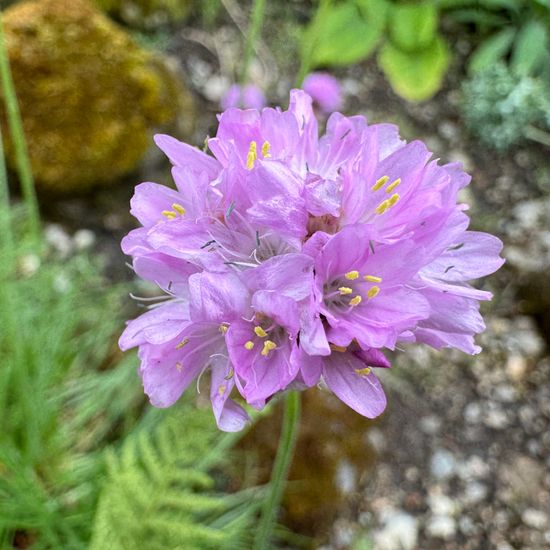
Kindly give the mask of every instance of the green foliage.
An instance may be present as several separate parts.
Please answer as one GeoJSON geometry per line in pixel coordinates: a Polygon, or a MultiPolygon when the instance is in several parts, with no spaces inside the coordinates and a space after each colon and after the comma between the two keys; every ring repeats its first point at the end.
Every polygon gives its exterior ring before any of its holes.
{"type": "Polygon", "coordinates": [[[546,0],[440,0],[439,5],[442,10],[446,10],[457,21],[474,25],[478,34],[485,38],[472,55],[469,61],[469,71],[473,73],[486,70],[498,62],[510,63],[511,67],[517,74],[525,76],[537,76],[550,74],[550,39],[548,30],[550,26],[550,2],[546,0]]]}
{"type": "Polygon", "coordinates": [[[307,68],[306,73],[311,68],[327,65],[332,66],[342,66],[355,63],[369,56],[376,46],[381,37],[384,30],[387,4],[385,0],[375,0],[371,2],[357,2],[353,1],[334,4],[330,2],[322,2],[309,26],[305,29],[302,41],[302,59],[307,68]]]}
{"type": "Polygon", "coordinates": [[[214,493],[214,480],[208,471],[212,466],[220,466],[227,459],[226,452],[236,439],[233,435],[221,436],[213,426],[210,413],[186,407],[175,412],[167,412],[153,431],[141,430],[128,437],[118,451],[109,451],[107,472],[94,523],[91,550],[102,550],[106,548],[161,550],[166,548],[192,550],[249,548],[252,525],[257,507],[259,490],[245,491],[231,495],[214,493]]]}
{"type": "Polygon", "coordinates": [[[447,45],[443,40],[437,38],[426,48],[418,52],[411,53],[398,49],[388,41],[382,48],[379,55],[379,63],[395,91],[403,97],[411,100],[421,101],[432,96],[440,87],[442,78],[448,66],[450,55],[447,45]]]}
{"type": "Polygon", "coordinates": [[[303,32],[301,53],[302,65],[300,75],[302,79],[311,69],[321,66],[339,66],[352,64],[367,58],[381,45],[378,57],[379,64],[395,91],[404,98],[414,101],[423,101],[434,95],[440,87],[450,60],[449,50],[444,40],[438,33],[438,11],[433,1],[427,0],[410,3],[392,2],[388,0],[346,0],[339,2],[323,0],[310,23],[303,32]]]}
{"type": "Polygon", "coordinates": [[[505,65],[500,63],[475,74],[472,79],[466,82],[463,87],[464,98],[462,108],[464,120],[471,131],[488,146],[498,150],[504,150],[526,137],[540,141],[550,138],[540,127],[550,129],[550,87],[546,81],[516,74],[505,65]],[[531,126],[538,123],[539,128],[531,126]]]}
{"type": "MultiPolygon", "coordinates": [[[[96,382],[106,375],[95,370],[106,357],[119,319],[110,312],[122,292],[120,288],[106,289],[99,264],[84,256],[77,256],[63,261],[47,256],[41,257],[19,253],[14,268],[4,273],[1,281],[2,297],[0,308],[0,362],[2,369],[0,380],[0,413],[3,419],[0,439],[0,540],[8,541],[16,530],[24,530],[35,540],[35,548],[85,548],[97,490],[95,478],[101,466],[96,448],[86,444],[87,432],[93,417],[96,431],[109,432],[116,418],[105,416],[100,403],[91,411],[70,402],[67,392],[70,387],[87,387],[89,378],[96,376],[96,382]],[[33,272],[24,267],[37,262],[42,264],[33,272]]],[[[139,393],[139,385],[135,383],[134,388],[120,385],[112,390],[136,397],[139,393]]],[[[28,248],[22,235],[17,235],[18,250],[28,248]]],[[[135,373],[135,366],[127,363],[124,367],[135,373]]],[[[13,226],[21,227],[17,217],[13,226]]],[[[130,407],[125,414],[136,411],[130,407]]]]}

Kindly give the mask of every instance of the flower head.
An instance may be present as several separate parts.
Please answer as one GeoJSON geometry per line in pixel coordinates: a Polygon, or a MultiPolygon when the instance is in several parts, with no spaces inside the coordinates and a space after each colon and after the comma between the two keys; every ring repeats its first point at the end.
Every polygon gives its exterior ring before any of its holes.
{"type": "Polygon", "coordinates": [[[342,104],[342,92],[340,84],[336,78],[328,73],[322,72],[313,72],[306,76],[303,83],[303,90],[310,95],[315,105],[324,113],[329,114],[341,108],[342,104]]]}
{"type": "Polygon", "coordinates": [[[501,241],[491,235],[467,230],[469,221],[463,205],[457,204],[457,194],[470,180],[458,164],[438,165],[422,142],[400,140],[396,126],[385,124],[368,125],[363,117],[346,117],[335,112],[328,120],[326,134],[319,138],[311,97],[299,90],[292,91],[289,109],[238,110],[232,107],[220,115],[218,134],[207,142],[213,157],[168,136],[156,136],[156,142],[172,162],[176,190],[148,182],[138,186],[131,202],[132,212],[142,225],[123,239],[123,251],[132,256],[135,273],[159,285],[164,299],[128,325],[119,342],[123,349],[139,346],[140,372],[146,392],[155,406],[170,407],[193,381],[209,370],[213,410],[220,429],[239,430],[248,419],[239,399],[258,409],[284,389],[310,387],[322,380],[344,402],[366,417],[375,417],[385,409],[385,397],[374,370],[391,366],[383,353],[405,343],[422,342],[436,348],[453,347],[474,355],[480,351],[473,337],[485,328],[477,303],[492,296],[467,284],[500,268],[501,241]]]}
{"type": "Polygon", "coordinates": [[[225,110],[231,108],[260,109],[266,105],[266,99],[261,89],[253,84],[248,84],[242,87],[237,84],[232,84],[227,90],[223,96],[220,103],[222,109],[225,110]]]}

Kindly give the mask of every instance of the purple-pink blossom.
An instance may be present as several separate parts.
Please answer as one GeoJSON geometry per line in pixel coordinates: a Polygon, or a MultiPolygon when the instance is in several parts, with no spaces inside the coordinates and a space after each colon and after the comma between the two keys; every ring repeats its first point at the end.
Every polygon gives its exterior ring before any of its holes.
{"type": "Polygon", "coordinates": [[[237,84],[232,84],[227,90],[221,99],[220,103],[221,109],[226,110],[231,108],[262,109],[266,104],[266,99],[264,94],[258,86],[251,84],[241,86],[237,84]]]}
{"type": "Polygon", "coordinates": [[[170,407],[193,382],[209,371],[211,401],[218,426],[227,432],[241,429],[248,419],[244,403],[260,410],[270,398],[288,389],[305,389],[323,381],[334,394],[359,413],[372,419],[383,411],[387,402],[375,370],[391,367],[385,353],[407,344],[424,343],[436,348],[453,347],[473,355],[480,351],[473,337],[485,329],[478,301],[491,299],[491,293],[473,288],[467,281],[490,274],[502,266],[501,243],[495,236],[468,230],[467,206],[457,203],[457,193],[471,180],[458,163],[439,165],[422,141],[404,142],[393,124],[368,125],[364,116],[347,117],[335,112],[328,120],[326,133],[320,138],[310,96],[299,90],[292,90],[289,109],[240,110],[231,107],[219,116],[218,134],[207,142],[212,156],[166,135],[154,137],[171,162],[175,189],[149,182],[137,185],[130,210],[142,225],[125,236],[121,247],[131,256],[136,274],[158,285],[162,299],[137,319],[130,321],[119,342],[123,350],[138,346],[143,386],[153,406],[170,407]]]}
{"type": "Polygon", "coordinates": [[[339,81],[333,76],[325,72],[314,72],[307,75],[304,79],[302,89],[312,98],[314,106],[318,107],[321,112],[328,114],[340,109],[342,105],[342,90],[339,81]]]}

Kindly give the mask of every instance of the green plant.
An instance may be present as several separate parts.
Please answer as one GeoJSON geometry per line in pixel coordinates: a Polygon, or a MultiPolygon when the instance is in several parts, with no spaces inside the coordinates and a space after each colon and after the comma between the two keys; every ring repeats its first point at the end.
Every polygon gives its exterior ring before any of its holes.
{"type": "Polygon", "coordinates": [[[338,2],[331,0],[322,0],[314,16],[302,34],[300,80],[312,69],[323,66],[340,66],[352,64],[367,58],[378,48],[378,63],[396,92],[407,100],[423,101],[434,95],[440,87],[450,60],[448,45],[438,31],[439,16],[436,4],[430,0],[408,3],[385,0],[346,0],[338,2]]]}
{"type": "Polygon", "coordinates": [[[523,139],[527,138],[550,145],[550,135],[544,130],[550,130],[550,85],[542,79],[518,74],[503,63],[498,63],[474,74],[463,86],[463,102],[462,107],[463,117],[468,128],[488,146],[498,150],[504,150],[523,139]]]}
{"type": "Polygon", "coordinates": [[[468,63],[469,70],[472,74],[489,68],[498,62],[506,62],[518,76],[543,76],[550,79],[550,39],[549,35],[550,21],[550,1],[546,0],[439,0],[439,8],[446,11],[458,22],[473,25],[477,33],[484,39],[471,56],[468,63]]]}
{"type": "Polygon", "coordinates": [[[251,533],[261,491],[256,489],[230,494],[215,492],[215,480],[209,472],[213,467],[219,468],[227,459],[227,451],[236,440],[234,434],[220,437],[208,413],[187,406],[159,414],[162,418],[154,430],[147,429],[138,430],[126,439],[118,451],[110,451],[107,456],[107,472],[94,524],[90,550],[109,548],[185,549],[193,550],[250,548],[251,533]]]}

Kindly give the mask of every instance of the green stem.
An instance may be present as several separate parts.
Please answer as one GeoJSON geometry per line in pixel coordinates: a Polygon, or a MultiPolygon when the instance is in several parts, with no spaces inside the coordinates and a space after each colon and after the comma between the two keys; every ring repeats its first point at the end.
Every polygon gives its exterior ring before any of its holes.
{"type": "Polygon", "coordinates": [[[0,282],[4,275],[12,271],[14,262],[15,252],[14,238],[12,230],[7,173],[4,158],[2,133],[0,128],[0,253],[1,257],[0,266],[0,282]]]}
{"type": "Polygon", "coordinates": [[[524,135],[526,138],[546,146],[550,147],[550,134],[547,132],[538,128],[530,125],[524,128],[524,135]]]}
{"type": "Polygon", "coordinates": [[[297,438],[300,416],[301,403],[299,392],[291,391],[285,397],[285,406],[283,424],[276,457],[274,464],[268,493],[262,507],[262,512],[258,530],[255,537],[254,550],[268,550],[274,525],[277,518],[277,514],[282,498],[286,481],[297,438]]]}
{"type": "Polygon", "coordinates": [[[265,11],[266,0],[254,0],[252,11],[251,21],[248,30],[246,40],[243,62],[240,80],[241,85],[245,85],[248,80],[248,73],[250,64],[252,57],[262,25],[265,11]]]}
{"type": "Polygon", "coordinates": [[[24,134],[22,122],[9,63],[4,34],[2,17],[0,17],[0,79],[4,101],[6,107],[8,123],[16,157],[17,170],[29,219],[29,227],[31,238],[37,248],[40,244],[40,221],[38,205],[27,147],[24,134]]]}

